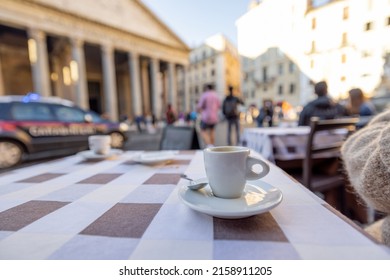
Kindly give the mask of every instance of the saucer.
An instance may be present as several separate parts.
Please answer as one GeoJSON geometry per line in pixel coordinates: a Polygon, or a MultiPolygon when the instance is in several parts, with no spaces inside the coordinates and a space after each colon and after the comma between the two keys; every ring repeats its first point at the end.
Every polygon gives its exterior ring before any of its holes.
{"type": "Polygon", "coordinates": [[[219,198],[214,196],[209,185],[202,189],[197,191],[190,190],[186,185],[179,188],[179,196],[185,204],[194,210],[216,217],[226,219],[236,219],[243,218],[266,212],[277,206],[282,200],[282,194],[280,190],[262,181],[256,181],[257,185],[247,183],[245,187],[243,195],[239,198],[235,199],[227,199],[219,198]]]}
{"type": "Polygon", "coordinates": [[[104,155],[98,154],[97,154],[91,150],[88,150],[80,152],[78,154],[86,159],[91,160],[95,160],[111,158],[112,157],[117,156],[123,153],[123,151],[118,149],[111,149],[109,153],[104,155]]]}
{"type": "Polygon", "coordinates": [[[138,163],[149,165],[154,165],[158,164],[165,163],[172,161],[176,153],[175,152],[167,151],[162,151],[160,152],[145,152],[141,154],[137,155],[132,158],[132,160],[138,163]]]}

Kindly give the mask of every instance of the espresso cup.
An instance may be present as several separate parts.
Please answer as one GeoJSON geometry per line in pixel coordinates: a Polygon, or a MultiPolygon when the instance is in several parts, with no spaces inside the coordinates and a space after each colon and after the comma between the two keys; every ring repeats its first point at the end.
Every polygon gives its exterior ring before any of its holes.
{"type": "Polygon", "coordinates": [[[220,198],[226,198],[228,199],[239,198],[243,193],[247,180],[256,180],[263,177],[269,173],[269,165],[265,162],[259,159],[249,156],[250,152],[249,148],[237,146],[222,146],[218,147],[205,148],[204,152],[204,160],[206,173],[213,195],[220,198]],[[252,168],[256,165],[260,165],[262,169],[260,173],[254,172],[252,168]]]}
{"type": "Polygon", "coordinates": [[[102,155],[106,155],[110,152],[111,146],[111,137],[107,135],[92,135],[94,136],[89,136],[88,141],[90,150],[92,150],[95,154],[102,155]]]}

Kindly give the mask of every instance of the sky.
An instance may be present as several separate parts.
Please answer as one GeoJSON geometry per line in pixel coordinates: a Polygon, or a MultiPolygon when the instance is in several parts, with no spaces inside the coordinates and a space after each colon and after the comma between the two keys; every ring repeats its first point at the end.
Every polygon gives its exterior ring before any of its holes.
{"type": "Polygon", "coordinates": [[[142,0],[143,3],[153,11],[159,18],[165,24],[181,39],[191,48],[201,45],[207,38],[218,33],[224,34],[231,42],[237,46],[237,32],[235,22],[238,18],[246,13],[250,0],[142,0]]]}

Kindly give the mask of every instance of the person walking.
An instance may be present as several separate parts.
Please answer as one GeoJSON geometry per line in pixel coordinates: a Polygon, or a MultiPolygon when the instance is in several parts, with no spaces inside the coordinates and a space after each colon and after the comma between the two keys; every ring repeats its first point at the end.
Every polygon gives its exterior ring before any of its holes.
{"type": "Polygon", "coordinates": [[[341,105],[333,100],[328,96],[328,89],[326,81],[322,81],[315,84],[314,90],[317,97],[316,99],[312,101],[305,105],[300,114],[298,124],[300,126],[306,126],[310,125],[310,121],[311,117],[318,117],[321,119],[334,119],[339,117],[348,116],[346,108],[341,105]]]}
{"type": "Polygon", "coordinates": [[[236,144],[240,143],[239,142],[240,136],[240,122],[238,106],[240,104],[245,104],[242,100],[235,96],[234,97],[233,86],[229,86],[228,89],[228,94],[224,100],[223,103],[222,107],[222,111],[228,123],[227,136],[227,141],[228,145],[232,145],[232,128],[234,125],[235,129],[236,139],[236,144]]]}
{"type": "Polygon", "coordinates": [[[166,121],[168,125],[171,125],[175,123],[176,119],[176,115],[173,109],[172,104],[168,104],[167,106],[166,117],[166,121]]]}
{"type": "Polygon", "coordinates": [[[220,109],[221,105],[220,99],[214,89],[214,87],[212,84],[208,84],[197,105],[197,111],[201,113],[201,121],[200,125],[201,131],[201,135],[204,142],[207,147],[214,146],[215,144],[215,127],[218,122],[218,113],[220,109]]]}

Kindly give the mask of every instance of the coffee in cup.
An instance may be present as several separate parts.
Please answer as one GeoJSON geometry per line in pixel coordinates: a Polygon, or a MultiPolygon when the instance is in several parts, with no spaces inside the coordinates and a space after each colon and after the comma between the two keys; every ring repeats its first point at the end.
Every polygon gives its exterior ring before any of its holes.
{"type": "Polygon", "coordinates": [[[269,173],[269,165],[260,159],[249,156],[250,152],[249,148],[237,146],[222,146],[218,147],[205,148],[204,152],[204,159],[206,174],[212,191],[214,196],[222,198],[238,198],[242,195],[247,180],[256,180],[263,177],[269,173]],[[254,172],[252,168],[256,165],[260,165],[262,169],[260,173],[254,172]]]}
{"type": "Polygon", "coordinates": [[[106,155],[110,152],[111,146],[111,137],[108,135],[92,135],[94,136],[89,136],[88,141],[90,150],[99,155],[106,155]]]}

